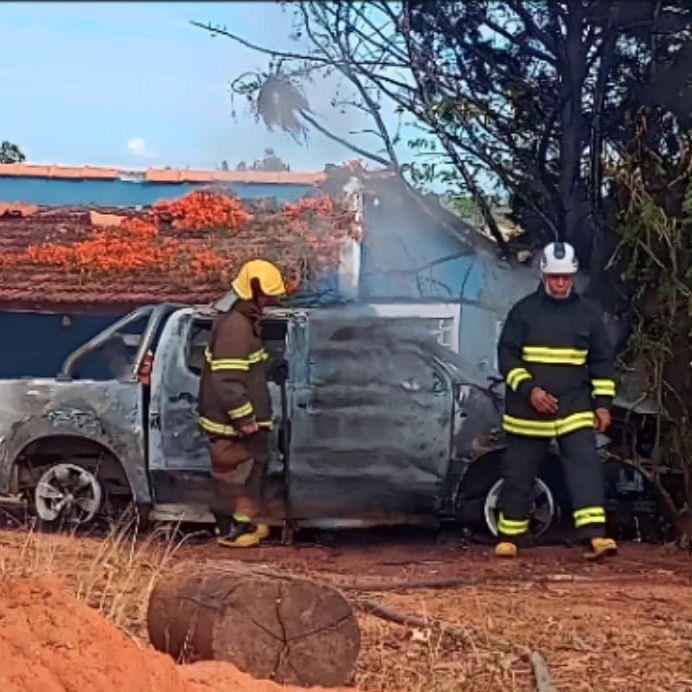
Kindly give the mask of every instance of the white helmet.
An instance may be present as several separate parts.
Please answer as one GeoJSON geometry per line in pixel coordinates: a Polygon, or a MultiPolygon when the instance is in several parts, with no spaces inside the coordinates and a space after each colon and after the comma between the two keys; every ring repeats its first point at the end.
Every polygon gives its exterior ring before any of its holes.
{"type": "Polygon", "coordinates": [[[568,243],[557,241],[549,244],[544,248],[540,262],[540,269],[543,274],[576,274],[578,270],[578,262],[574,247],[568,243]]]}

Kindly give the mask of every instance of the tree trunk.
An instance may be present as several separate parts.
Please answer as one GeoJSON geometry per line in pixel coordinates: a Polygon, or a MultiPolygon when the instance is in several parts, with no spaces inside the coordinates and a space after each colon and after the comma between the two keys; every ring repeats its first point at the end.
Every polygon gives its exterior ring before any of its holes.
{"type": "Polygon", "coordinates": [[[347,684],[351,678],[360,646],[360,630],[350,605],[338,592],[328,586],[235,562],[226,563],[222,566],[185,562],[162,576],[151,594],[147,617],[150,640],[156,649],[168,653],[178,660],[225,660],[256,677],[272,679],[285,684],[336,686],[347,684]]]}
{"type": "Polygon", "coordinates": [[[581,172],[581,158],[586,136],[586,131],[582,108],[582,93],[586,71],[586,50],[582,42],[583,24],[583,11],[580,1],[567,4],[570,10],[567,14],[565,42],[560,54],[561,66],[562,96],[566,105],[561,111],[560,123],[561,127],[559,169],[559,190],[562,207],[558,224],[561,239],[569,242],[575,246],[579,259],[583,264],[588,258],[594,231],[587,191],[581,172]]]}

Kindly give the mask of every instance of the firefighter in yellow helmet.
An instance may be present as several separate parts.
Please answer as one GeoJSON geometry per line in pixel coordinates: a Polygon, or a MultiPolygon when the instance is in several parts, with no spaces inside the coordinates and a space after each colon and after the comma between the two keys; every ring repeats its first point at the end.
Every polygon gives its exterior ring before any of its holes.
{"type": "Polygon", "coordinates": [[[286,292],[281,272],[270,262],[258,259],[245,263],[232,283],[233,301],[215,320],[206,352],[199,393],[199,424],[210,440],[213,487],[210,508],[217,521],[218,542],[223,546],[240,548],[256,546],[270,534],[268,526],[254,521],[261,508],[261,480],[268,460],[272,416],[266,369],[268,357],[260,337],[260,320],[264,308],[286,292]]]}

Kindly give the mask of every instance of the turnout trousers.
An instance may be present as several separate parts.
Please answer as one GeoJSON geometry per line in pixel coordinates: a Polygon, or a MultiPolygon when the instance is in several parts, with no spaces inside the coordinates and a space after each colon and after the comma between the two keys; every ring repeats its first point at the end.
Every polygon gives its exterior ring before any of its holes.
{"type": "Polygon", "coordinates": [[[212,487],[210,510],[216,518],[220,529],[225,530],[229,527],[231,518],[235,515],[253,519],[259,514],[262,508],[262,483],[269,456],[270,432],[261,430],[254,435],[240,438],[210,437],[210,447],[212,466],[212,487]]]}
{"type": "MultiPolygon", "coordinates": [[[[604,484],[602,466],[597,454],[593,429],[583,428],[557,437],[564,477],[571,499],[574,524],[578,537],[584,541],[605,535],[604,484]]],[[[503,475],[505,480],[499,500],[500,512],[498,531],[500,540],[514,542],[529,531],[529,517],[534,495],[534,481],[541,464],[548,452],[549,438],[507,434],[508,448],[505,457],[503,475]]]]}

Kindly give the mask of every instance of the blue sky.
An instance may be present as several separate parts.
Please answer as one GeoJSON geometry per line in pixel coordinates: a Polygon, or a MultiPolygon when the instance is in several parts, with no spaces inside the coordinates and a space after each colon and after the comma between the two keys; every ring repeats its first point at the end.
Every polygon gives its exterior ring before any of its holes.
{"type": "MultiPolygon", "coordinates": [[[[282,132],[270,133],[261,122],[256,124],[245,103],[236,96],[237,121],[232,118],[228,82],[240,73],[265,68],[267,57],[191,26],[189,19],[218,23],[259,44],[296,49],[296,44],[290,41],[291,15],[276,3],[239,2],[225,3],[184,2],[134,3],[0,3],[0,83],[3,103],[0,112],[0,138],[18,143],[32,162],[127,166],[135,168],[163,166],[214,168],[225,158],[233,168],[240,160],[253,161],[269,146],[296,170],[321,170],[326,162],[340,162],[353,156],[349,151],[314,132],[307,146],[298,144],[282,132]]],[[[328,107],[333,85],[324,85],[308,95],[314,110],[325,115],[325,123],[344,131],[368,127],[363,115],[340,116],[328,107]]]]}

